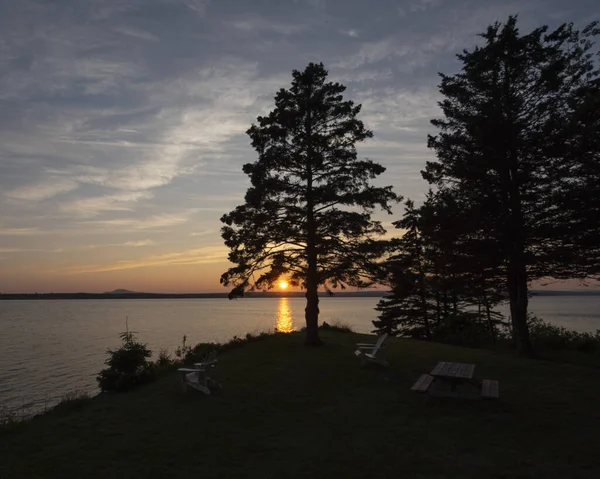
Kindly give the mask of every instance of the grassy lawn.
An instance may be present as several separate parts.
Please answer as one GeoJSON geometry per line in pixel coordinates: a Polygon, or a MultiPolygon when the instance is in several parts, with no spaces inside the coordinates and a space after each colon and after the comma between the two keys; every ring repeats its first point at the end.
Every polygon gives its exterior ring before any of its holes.
{"type": "Polygon", "coordinates": [[[363,478],[372,477],[587,478],[600,477],[600,458],[596,447],[600,414],[600,377],[597,369],[558,363],[517,359],[505,354],[397,339],[388,340],[386,352],[391,365],[388,375],[380,369],[362,369],[353,354],[353,343],[373,338],[330,331],[322,334],[328,345],[318,349],[304,349],[300,334],[278,335],[222,354],[216,372],[225,389],[208,398],[196,392],[181,393],[176,375],[165,376],[156,382],[126,394],[98,396],[79,410],[48,414],[0,435],[0,478],[167,478],[171,477],[220,478],[363,478]],[[491,402],[430,398],[408,390],[421,373],[428,371],[440,360],[476,363],[477,376],[500,380],[500,401],[491,402]]]}

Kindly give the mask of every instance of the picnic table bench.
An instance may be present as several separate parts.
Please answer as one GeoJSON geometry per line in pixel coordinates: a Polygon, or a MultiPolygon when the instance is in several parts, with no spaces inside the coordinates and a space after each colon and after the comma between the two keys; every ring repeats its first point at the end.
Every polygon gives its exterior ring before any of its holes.
{"type": "Polygon", "coordinates": [[[499,382],[496,380],[482,380],[474,377],[475,364],[447,362],[442,361],[437,364],[429,374],[423,374],[410,389],[414,391],[428,394],[432,396],[452,397],[468,399],[499,399],[499,382]],[[457,388],[466,384],[468,388],[457,391],[457,388]]]}

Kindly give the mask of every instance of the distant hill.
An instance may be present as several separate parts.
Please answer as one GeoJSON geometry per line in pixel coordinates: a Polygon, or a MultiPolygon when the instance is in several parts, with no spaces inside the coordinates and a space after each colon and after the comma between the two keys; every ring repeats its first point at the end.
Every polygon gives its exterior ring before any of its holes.
{"type": "Polygon", "coordinates": [[[125,289],[116,289],[114,290],[109,292],[101,293],[104,294],[144,294],[133,291],[125,289]]]}

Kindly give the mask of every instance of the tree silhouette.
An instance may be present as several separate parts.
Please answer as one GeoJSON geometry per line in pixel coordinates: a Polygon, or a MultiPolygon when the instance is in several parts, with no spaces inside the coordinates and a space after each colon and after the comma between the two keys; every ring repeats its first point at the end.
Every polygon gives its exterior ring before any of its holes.
{"type": "Polygon", "coordinates": [[[401,238],[392,240],[393,253],[386,262],[385,274],[381,282],[391,286],[391,293],[381,300],[376,308],[380,313],[378,320],[373,321],[376,331],[429,340],[450,341],[472,344],[488,340],[495,341],[500,316],[492,308],[505,299],[498,281],[493,279],[499,275],[499,262],[489,251],[495,251],[494,244],[481,237],[481,232],[473,228],[471,222],[477,219],[479,212],[457,202],[455,197],[447,190],[429,191],[424,203],[418,209],[410,199],[405,204],[405,212],[402,219],[393,223],[395,227],[405,231],[401,238]]]}
{"type": "Polygon", "coordinates": [[[551,33],[545,26],[520,36],[515,15],[503,25],[496,23],[480,36],[486,41],[484,45],[458,55],[463,65],[460,73],[452,76],[442,75],[440,90],[445,98],[440,104],[445,118],[431,121],[440,131],[437,136],[429,136],[428,145],[436,151],[437,161],[428,162],[423,175],[429,182],[450,192],[462,203],[482,212],[476,221],[470,224],[481,240],[497,246],[493,253],[501,260],[503,280],[509,296],[511,316],[518,352],[522,355],[533,355],[527,324],[528,281],[544,276],[566,277],[578,273],[571,267],[577,244],[568,237],[588,237],[581,230],[589,218],[583,217],[575,224],[567,218],[574,208],[555,202],[559,191],[568,196],[578,189],[576,168],[568,166],[568,161],[579,162],[574,158],[579,148],[591,148],[590,136],[595,129],[585,127],[590,116],[576,99],[589,89],[597,77],[590,52],[592,45],[588,38],[599,33],[593,24],[580,33],[566,23],[551,33]],[[576,112],[580,112],[578,128],[574,128],[576,112]]]}
{"type": "Polygon", "coordinates": [[[362,107],[343,99],[344,85],[326,82],[327,72],[322,64],[310,63],[304,71],[294,71],[290,89],[280,89],[275,98],[275,109],[267,116],[259,117],[247,132],[258,155],[258,161],[243,165],[243,172],[250,176],[251,186],[245,195],[245,203],[222,217],[222,238],[230,249],[229,260],[236,265],[221,276],[221,284],[234,286],[229,298],[239,296],[247,289],[269,289],[280,276],[287,276],[289,284],[306,288],[306,344],[316,345],[321,343],[318,333],[318,287],[363,287],[372,283],[371,275],[386,247],[386,242],[379,238],[385,231],[380,223],[371,219],[372,212],[379,207],[391,214],[390,203],[400,200],[390,187],[375,187],[369,183],[386,169],[372,160],[358,160],[355,145],[373,136],[357,117],[362,107]]]}
{"type": "Polygon", "coordinates": [[[432,331],[432,309],[430,305],[432,293],[431,283],[432,279],[430,264],[427,257],[427,240],[423,234],[423,222],[422,209],[415,208],[413,200],[407,200],[405,206],[405,213],[402,219],[394,223],[395,227],[406,230],[400,239],[392,240],[395,252],[386,262],[387,277],[383,281],[391,286],[390,294],[381,299],[375,309],[380,312],[378,319],[373,321],[377,333],[399,334],[403,336],[431,340],[433,336],[432,331]]]}

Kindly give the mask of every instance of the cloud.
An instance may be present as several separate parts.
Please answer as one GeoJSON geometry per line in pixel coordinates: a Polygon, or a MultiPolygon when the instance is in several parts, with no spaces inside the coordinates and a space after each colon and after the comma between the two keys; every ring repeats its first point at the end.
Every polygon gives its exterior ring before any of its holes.
{"type": "Polygon", "coordinates": [[[154,42],[159,41],[159,37],[150,33],[146,31],[129,26],[120,26],[115,28],[115,31],[121,34],[138,39],[146,41],[154,42]]]}
{"type": "Polygon", "coordinates": [[[125,243],[123,243],[124,246],[135,247],[140,247],[144,246],[155,245],[156,243],[152,240],[146,239],[148,240],[129,241],[125,243]]]}
{"type": "Polygon", "coordinates": [[[131,230],[137,230],[158,229],[183,224],[188,222],[190,218],[197,210],[193,209],[179,213],[167,214],[159,214],[144,218],[130,218],[103,220],[93,220],[80,222],[83,225],[87,225],[104,228],[109,227],[114,230],[123,232],[131,230]]]}
{"type": "Polygon", "coordinates": [[[149,239],[143,240],[137,240],[129,241],[122,243],[111,243],[95,244],[85,245],[82,249],[86,250],[102,248],[109,247],[133,247],[135,248],[147,246],[152,246],[158,244],[154,241],[149,239]]]}
{"type": "Polygon", "coordinates": [[[255,16],[253,17],[246,17],[242,19],[235,20],[231,22],[231,26],[235,29],[250,33],[266,32],[270,32],[282,35],[290,35],[297,34],[307,29],[306,25],[298,23],[279,21],[275,22],[271,21],[267,21],[264,17],[255,16]]]}
{"type": "Polygon", "coordinates": [[[185,265],[215,263],[226,261],[228,251],[223,245],[215,245],[200,248],[190,249],[179,252],[169,253],[151,256],[137,260],[124,260],[113,264],[101,265],[90,265],[70,267],[59,270],[51,271],[56,274],[67,274],[65,275],[96,273],[151,267],[157,267],[169,265],[185,265]]]}
{"type": "Polygon", "coordinates": [[[203,231],[195,232],[191,232],[190,236],[195,237],[201,236],[205,236],[216,232],[216,230],[211,229],[203,231]]]}
{"type": "Polygon", "coordinates": [[[72,179],[57,177],[49,177],[45,181],[36,184],[19,187],[5,192],[6,196],[13,199],[29,201],[43,201],[74,190],[78,188],[78,183],[72,179]]]}
{"type": "Polygon", "coordinates": [[[83,199],[78,199],[68,203],[59,205],[62,212],[84,217],[96,216],[100,213],[110,211],[133,211],[133,205],[143,199],[148,199],[153,197],[152,193],[148,192],[132,192],[128,193],[118,193],[104,196],[94,197],[83,199]]]}
{"type": "Polygon", "coordinates": [[[408,10],[413,13],[418,12],[423,12],[428,10],[432,8],[438,7],[442,4],[442,0],[418,0],[413,2],[408,6],[408,10]]]}
{"type": "Polygon", "coordinates": [[[10,253],[33,252],[56,253],[62,253],[64,250],[60,248],[54,249],[42,249],[32,248],[10,247],[0,247],[0,253],[10,253]]]}
{"type": "Polygon", "coordinates": [[[206,12],[207,7],[210,3],[209,0],[181,0],[186,7],[194,12],[199,15],[203,16],[206,12]]]}

